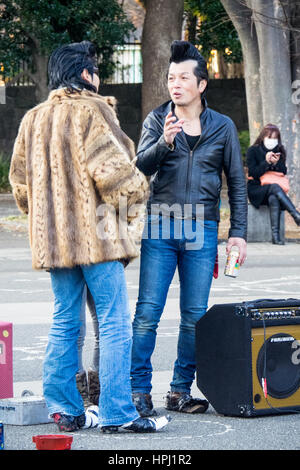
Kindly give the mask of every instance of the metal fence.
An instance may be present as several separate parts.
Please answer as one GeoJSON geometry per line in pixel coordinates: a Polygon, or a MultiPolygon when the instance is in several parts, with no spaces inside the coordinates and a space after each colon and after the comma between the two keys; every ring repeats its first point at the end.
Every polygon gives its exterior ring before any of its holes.
{"type": "Polygon", "coordinates": [[[14,75],[15,76],[9,76],[5,74],[5,72],[4,68],[0,66],[0,85],[11,86],[27,86],[34,85],[34,83],[30,77],[31,73],[31,66],[26,63],[25,61],[21,61],[17,70],[14,75]]]}
{"type": "MultiPolygon", "coordinates": [[[[142,68],[141,43],[133,43],[117,47],[112,59],[116,66],[114,73],[109,79],[105,80],[105,84],[127,84],[142,83],[142,68]]],[[[22,61],[19,65],[19,67],[13,77],[7,76],[0,64],[0,86],[27,86],[34,85],[34,83],[30,77],[31,73],[31,67],[26,62],[22,61]]]]}
{"type": "Polygon", "coordinates": [[[118,47],[113,56],[113,60],[116,65],[115,71],[109,79],[105,80],[105,84],[120,84],[141,83],[143,79],[142,74],[142,65],[141,44],[137,43],[133,43],[118,47]]]}

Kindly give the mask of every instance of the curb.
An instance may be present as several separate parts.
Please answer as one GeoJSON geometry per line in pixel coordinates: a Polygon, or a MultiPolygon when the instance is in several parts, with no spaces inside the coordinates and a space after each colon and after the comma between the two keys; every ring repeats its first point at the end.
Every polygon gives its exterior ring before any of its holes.
{"type": "Polygon", "coordinates": [[[14,197],[12,193],[0,193],[0,203],[3,200],[9,200],[14,201],[14,197]]]}

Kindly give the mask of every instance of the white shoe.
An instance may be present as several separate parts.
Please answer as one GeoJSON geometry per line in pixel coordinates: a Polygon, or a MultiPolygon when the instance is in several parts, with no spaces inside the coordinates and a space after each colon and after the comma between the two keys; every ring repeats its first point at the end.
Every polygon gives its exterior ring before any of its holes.
{"type": "Polygon", "coordinates": [[[91,405],[93,406],[88,407],[85,412],[86,419],[85,424],[82,429],[93,428],[97,427],[99,423],[99,407],[95,405],[91,405]]]}

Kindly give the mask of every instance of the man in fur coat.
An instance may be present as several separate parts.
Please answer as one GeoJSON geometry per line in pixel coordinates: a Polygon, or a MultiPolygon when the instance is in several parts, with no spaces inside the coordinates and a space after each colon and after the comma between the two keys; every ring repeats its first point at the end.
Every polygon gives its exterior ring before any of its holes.
{"type": "MultiPolygon", "coordinates": [[[[10,180],[18,207],[28,215],[33,268],[49,270],[55,301],[54,319],[49,335],[43,371],[44,396],[51,415],[61,431],[70,431],[89,426],[81,397],[76,387],[77,357],[77,342],[80,326],[80,310],[85,283],[93,296],[99,322],[100,344],[100,373],[101,393],[99,403],[99,424],[103,432],[115,432],[119,427],[136,432],[154,432],[169,421],[165,418],[159,420],[141,419],[132,401],[130,383],[131,325],[124,271],[124,265],[137,256],[136,235],[140,220],[140,209],[147,196],[148,185],[146,179],[134,164],[134,144],[121,130],[115,112],[105,99],[97,94],[99,83],[95,47],[86,41],[60,47],[50,57],[48,69],[51,92],[47,100],[26,113],[22,121],[14,147],[10,171],[10,180]]],[[[91,421],[98,426],[98,417],[91,421]]]]}

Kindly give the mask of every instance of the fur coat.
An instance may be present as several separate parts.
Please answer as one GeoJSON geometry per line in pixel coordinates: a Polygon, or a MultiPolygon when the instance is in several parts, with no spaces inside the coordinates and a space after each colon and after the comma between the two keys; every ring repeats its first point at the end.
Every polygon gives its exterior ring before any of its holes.
{"type": "Polygon", "coordinates": [[[143,224],[144,204],[148,195],[148,184],[146,178],[135,166],[134,144],[121,130],[115,113],[111,105],[113,100],[85,90],[70,94],[64,88],[51,91],[47,100],[26,113],[21,123],[14,147],[10,170],[10,181],[19,210],[29,215],[29,237],[32,253],[32,264],[34,269],[66,268],[114,260],[131,260],[138,255],[136,242],[140,240],[143,224]]]}

